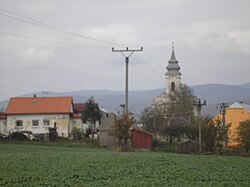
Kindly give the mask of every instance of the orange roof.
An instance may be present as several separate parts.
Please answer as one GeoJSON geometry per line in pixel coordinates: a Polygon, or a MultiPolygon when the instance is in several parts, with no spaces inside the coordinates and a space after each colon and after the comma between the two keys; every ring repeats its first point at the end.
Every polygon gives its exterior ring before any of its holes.
{"type": "Polygon", "coordinates": [[[25,98],[11,98],[8,105],[6,112],[7,115],[14,114],[68,114],[73,112],[72,109],[72,105],[73,101],[72,97],[29,97],[25,98]]]}

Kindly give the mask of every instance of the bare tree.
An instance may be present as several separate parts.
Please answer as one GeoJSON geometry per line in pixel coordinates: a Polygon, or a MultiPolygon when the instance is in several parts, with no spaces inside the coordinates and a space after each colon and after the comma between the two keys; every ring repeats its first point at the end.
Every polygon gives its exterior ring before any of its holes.
{"type": "Polygon", "coordinates": [[[114,138],[118,140],[118,144],[119,148],[121,148],[122,151],[125,151],[129,149],[128,145],[128,141],[131,137],[131,135],[130,128],[131,128],[134,123],[135,125],[135,119],[126,115],[123,116],[115,118],[115,124],[111,129],[110,135],[114,137],[114,138]]]}

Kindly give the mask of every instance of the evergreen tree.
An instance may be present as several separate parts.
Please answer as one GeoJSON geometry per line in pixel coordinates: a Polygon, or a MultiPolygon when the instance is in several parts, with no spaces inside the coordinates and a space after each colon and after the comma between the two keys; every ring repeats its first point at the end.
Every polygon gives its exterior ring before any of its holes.
{"type": "Polygon", "coordinates": [[[85,122],[90,122],[90,125],[92,137],[93,138],[94,133],[96,130],[96,122],[98,121],[100,124],[101,114],[98,104],[95,102],[94,97],[91,96],[86,102],[85,107],[85,111],[84,109],[83,115],[85,122]]]}

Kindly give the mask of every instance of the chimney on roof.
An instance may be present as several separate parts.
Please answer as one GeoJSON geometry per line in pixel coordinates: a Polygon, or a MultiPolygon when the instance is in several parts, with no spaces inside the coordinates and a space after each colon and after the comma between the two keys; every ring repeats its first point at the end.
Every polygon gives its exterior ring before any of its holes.
{"type": "Polygon", "coordinates": [[[243,104],[243,101],[239,101],[240,104],[243,104]]]}
{"type": "Polygon", "coordinates": [[[35,99],[37,97],[35,93],[33,96],[35,99]]]}

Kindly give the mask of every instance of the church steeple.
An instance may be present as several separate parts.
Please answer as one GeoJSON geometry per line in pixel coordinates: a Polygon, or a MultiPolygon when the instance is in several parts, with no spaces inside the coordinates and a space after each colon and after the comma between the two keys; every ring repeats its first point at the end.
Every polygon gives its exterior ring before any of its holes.
{"type": "Polygon", "coordinates": [[[174,41],[172,44],[172,52],[171,56],[170,61],[176,61],[176,59],[174,51],[174,41]]]}
{"type": "Polygon", "coordinates": [[[170,93],[176,90],[178,90],[181,83],[181,79],[180,66],[178,65],[178,61],[176,59],[174,49],[174,44],[172,44],[172,51],[170,60],[168,62],[167,68],[166,66],[167,71],[165,75],[166,75],[166,81],[167,79],[166,86],[166,93],[170,93]]]}
{"type": "Polygon", "coordinates": [[[170,61],[169,59],[168,64],[166,68],[168,70],[166,74],[167,75],[177,74],[181,75],[180,71],[179,73],[180,67],[178,64],[178,61],[176,59],[174,49],[174,45],[172,45],[172,51],[170,61]]]}

